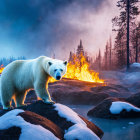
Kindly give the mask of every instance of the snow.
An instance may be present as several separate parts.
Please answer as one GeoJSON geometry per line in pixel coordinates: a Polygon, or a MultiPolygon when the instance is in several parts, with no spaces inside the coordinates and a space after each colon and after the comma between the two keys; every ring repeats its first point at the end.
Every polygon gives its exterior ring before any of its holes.
{"type": "Polygon", "coordinates": [[[85,137],[88,140],[99,140],[100,138],[92,131],[88,128],[86,124],[78,115],[78,114],[68,107],[64,105],[56,103],[57,104],[54,104],[56,112],[57,110],[60,117],[61,115],[61,117],[67,119],[65,120],[70,121],[75,124],[69,128],[69,129],[65,131],[64,138],[67,140],[74,140],[76,139],[81,140],[85,140],[85,137]]]}
{"type": "Polygon", "coordinates": [[[76,140],[74,139],[82,140],[86,140],[84,139],[89,140],[99,140],[101,139],[88,128],[84,126],[81,124],[76,124],[74,125],[68,129],[68,131],[64,136],[65,139],[68,140],[76,140]]]}
{"type": "Polygon", "coordinates": [[[37,125],[31,124],[25,121],[21,116],[16,116],[20,113],[25,111],[22,110],[20,109],[17,109],[10,111],[2,116],[0,118],[0,130],[7,129],[13,126],[16,126],[21,128],[21,132],[19,140],[25,140],[30,138],[30,140],[42,140],[46,139],[51,140],[58,140],[58,139],[53,133],[39,125],[37,125]]]}
{"type": "Polygon", "coordinates": [[[140,72],[132,72],[130,73],[126,73],[124,78],[124,82],[132,84],[132,83],[139,82],[140,80],[140,72]]]}
{"type": "Polygon", "coordinates": [[[131,64],[131,67],[135,67],[140,68],[140,63],[135,63],[131,64]]]}
{"type": "Polygon", "coordinates": [[[67,121],[71,121],[73,123],[81,123],[85,125],[87,124],[78,116],[78,114],[68,107],[64,105],[57,103],[55,104],[54,104],[56,112],[57,110],[59,115],[60,116],[64,118],[66,118],[67,121]]]}
{"type": "Polygon", "coordinates": [[[110,112],[113,114],[120,114],[120,112],[124,109],[128,112],[132,110],[138,112],[140,112],[140,108],[136,107],[129,103],[120,101],[115,101],[117,102],[112,102],[112,105],[110,107],[110,112]]]}

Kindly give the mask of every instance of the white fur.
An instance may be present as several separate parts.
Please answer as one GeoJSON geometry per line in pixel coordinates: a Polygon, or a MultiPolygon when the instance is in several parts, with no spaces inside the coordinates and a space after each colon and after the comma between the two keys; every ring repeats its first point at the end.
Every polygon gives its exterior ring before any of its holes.
{"type": "Polygon", "coordinates": [[[65,74],[66,70],[66,66],[63,61],[49,58],[44,56],[42,56],[32,60],[18,60],[13,62],[6,66],[2,73],[1,78],[1,90],[0,94],[2,102],[3,108],[6,109],[10,107],[11,107],[11,101],[12,97],[14,99],[17,106],[19,106],[24,105],[24,101],[26,96],[26,90],[34,88],[35,90],[37,95],[43,100],[48,103],[52,103],[53,102],[48,91],[48,81],[50,77],[52,77],[56,78],[57,73],[59,73],[61,77],[65,74]],[[60,72],[60,69],[64,70],[62,71],[64,72],[60,72]],[[57,69],[57,71],[53,71],[56,69],[57,69]],[[50,62],[51,64],[51,65],[49,64],[50,62]]]}

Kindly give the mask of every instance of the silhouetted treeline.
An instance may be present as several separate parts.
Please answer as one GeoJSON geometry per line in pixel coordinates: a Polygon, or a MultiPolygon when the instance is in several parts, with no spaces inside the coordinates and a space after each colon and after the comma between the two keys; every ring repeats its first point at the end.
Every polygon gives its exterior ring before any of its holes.
{"type": "Polygon", "coordinates": [[[27,59],[23,56],[19,56],[21,57],[15,58],[16,57],[3,58],[0,59],[0,67],[1,65],[5,66],[12,62],[16,60],[23,60],[27,59]]]}

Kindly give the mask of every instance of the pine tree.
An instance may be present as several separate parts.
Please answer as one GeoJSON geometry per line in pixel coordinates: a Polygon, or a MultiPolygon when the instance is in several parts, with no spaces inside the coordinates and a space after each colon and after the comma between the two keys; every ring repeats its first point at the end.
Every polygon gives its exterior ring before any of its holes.
{"type": "Polygon", "coordinates": [[[135,60],[133,61],[138,62],[139,50],[140,45],[139,47],[140,43],[140,39],[139,41],[140,37],[140,24],[139,22],[137,26],[136,24],[132,32],[132,34],[131,41],[133,45],[135,57],[135,60]]]}
{"type": "Polygon", "coordinates": [[[105,58],[105,68],[104,66],[105,70],[108,70],[108,53],[109,55],[108,51],[109,45],[107,41],[105,49],[105,56],[104,54],[105,58]]]}
{"type": "Polygon", "coordinates": [[[70,52],[69,57],[69,61],[72,61],[73,57],[73,55],[71,51],[70,52]]]}
{"type": "Polygon", "coordinates": [[[126,31],[126,45],[127,51],[126,49],[127,53],[127,68],[129,68],[129,42],[130,33],[129,29],[130,31],[130,25],[131,27],[134,23],[134,20],[139,13],[138,9],[138,5],[137,5],[139,1],[137,0],[119,0],[117,3],[117,7],[121,8],[120,9],[120,13],[119,17],[115,17],[112,21],[113,21],[113,25],[114,25],[119,27],[119,31],[123,29],[126,31]]]}
{"type": "Polygon", "coordinates": [[[80,40],[80,45],[78,45],[77,52],[76,51],[77,57],[81,57],[79,56],[84,55],[84,51],[82,43],[82,40],[80,40]]]}
{"type": "Polygon", "coordinates": [[[112,59],[112,40],[110,35],[109,46],[109,66],[111,70],[112,61],[111,63],[112,59]]]}
{"type": "Polygon", "coordinates": [[[119,31],[116,37],[115,43],[114,46],[115,53],[116,59],[116,66],[119,68],[121,68],[126,65],[126,47],[125,46],[126,42],[123,40],[125,40],[124,36],[125,38],[124,33],[123,31],[119,31]]]}
{"type": "Polygon", "coordinates": [[[100,71],[101,69],[101,53],[99,48],[98,60],[98,65],[100,71]]]}

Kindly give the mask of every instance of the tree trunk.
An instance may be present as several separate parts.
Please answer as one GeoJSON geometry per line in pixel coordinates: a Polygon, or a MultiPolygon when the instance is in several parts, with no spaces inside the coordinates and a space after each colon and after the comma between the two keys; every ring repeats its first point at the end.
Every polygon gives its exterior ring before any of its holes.
{"type": "Polygon", "coordinates": [[[136,54],[135,61],[137,64],[138,60],[138,37],[136,35],[136,54]]]}
{"type": "Polygon", "coordinates": [[[131,1],[127,0],[127,68],[128,70],[130,65],[129,60],[129,26],[130,14],[129,16],[130,12],[130,2],[131,1]]]}

